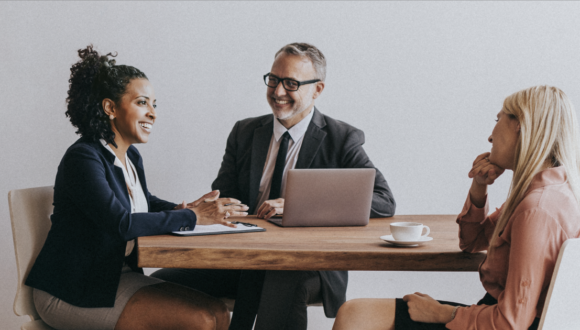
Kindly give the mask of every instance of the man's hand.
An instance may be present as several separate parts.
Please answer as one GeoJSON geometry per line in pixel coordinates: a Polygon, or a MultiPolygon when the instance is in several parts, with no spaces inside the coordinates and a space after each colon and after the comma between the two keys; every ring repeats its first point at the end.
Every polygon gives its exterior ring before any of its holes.
{"type": "Polygon", "coordinates": [[[452,312],[455,307],[450,305],[445,305],[440,303],[428,295],[417,292],[416,293],[404,296],[403,299],[407,303],[410,316],[413,321],[427,323],[440,323],[444,324],[450,322],[452,312]]]}
{"type": "Polygon", "coordinates": [[[282,198],[277,198],[279,199],[265,201],[260,207],[256,213],[258,218],[262,218],[267,220],[277,214],[283,214],[284,204],[284,199],[282,198]]]}

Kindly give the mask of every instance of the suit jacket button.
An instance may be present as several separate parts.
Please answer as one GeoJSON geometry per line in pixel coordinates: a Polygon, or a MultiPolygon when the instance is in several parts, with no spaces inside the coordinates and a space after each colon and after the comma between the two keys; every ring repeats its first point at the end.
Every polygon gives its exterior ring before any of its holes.
{"type": "Polygon", "coordinates": [[[189,231],[190,229],[187,225],[185,228],[185,231],[189,231]]]}
{"type": "Polygon", "coordinates": [[[184,231],[184,227],[180,227],[179,231],[184,231]]]}

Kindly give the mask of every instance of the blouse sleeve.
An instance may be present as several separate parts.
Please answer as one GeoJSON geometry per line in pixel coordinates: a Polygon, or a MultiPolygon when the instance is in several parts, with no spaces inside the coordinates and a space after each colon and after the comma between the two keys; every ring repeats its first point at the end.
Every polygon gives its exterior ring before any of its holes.
{"type": "Polygon", "coordinates": [[[487,196],[484,208],[479,208],[472,204],[469,193],[462,211],[458,216],[457,221],[459,228],[460,247],[463,251],[472,253],[487,250],[489,246],[489,242],[492,236],[499,215],[500,209],[498,209],[487,217],[487,215],[489,208],[487,196]]]}
{"type": "Polygon", "coordinates": [[[457,310],[455,319],[446,325],[450,330],[461,329],[487,329],[491,330],[528,329],[536,316],[536,308],[542,292],[549,283],[546,277],[553,272],[555,263],[562,240],[562,235],[558,225],[546,212],[540,209],[531,209],[514,216],[512,227],[509,234],[503,233],[494,245],[510,244],[509,267],[504,291],[498,297],[498,305],[474,305],[467,307],[462,307],[457,310]],[[511,243],[505,240],[511,238],[511,243]]]}

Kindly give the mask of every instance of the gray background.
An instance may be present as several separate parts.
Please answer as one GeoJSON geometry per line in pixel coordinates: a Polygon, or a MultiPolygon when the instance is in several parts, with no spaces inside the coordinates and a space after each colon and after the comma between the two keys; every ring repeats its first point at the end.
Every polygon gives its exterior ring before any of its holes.
{"type": "MultiPolygon", "coordinates": [[[[70,66],[77,60],[76,50],[92,43],[102,52],[118,51],[117,63],[137,66],[149,76],[158,97],[158,119],[148,144],[138,146],[144,158],[149,187],[155,195],[174,201],[190,201],[207,192],[218,171],[228,134],[237,120],[270,112],[261,76],[270,70],[275,52],[286,43],[299,41],[317,45],[328,58],[326,89],[316,103],[322,112],[366,131],[366,151],[389,182],[397,202],[397,214],[456,214],[461,210],[470,182],[466,175],[475,156],[489,150],[488,137],[504,98],[515,91],[542,83],[561,87],[575,104],[579,102],[579,3],[535,2],[202,2],[191,3],[171,2],[0,2],[0,196],[0,278],[0,329],[14,329],[27,320],[13,316],[12,305],[16,287],[16,271],[6,195],[9,190],[53,184],[58,164],[67,147],[78,138],[64,114],[70,66]]],[[[475,273],[352,272],[347,297],[398,297],[418,290],[438,298],[473,304],[484,292],[475,273]]],[[[510,177],[507,173],[490,189],[491,206],[498,207],[507,194],[510,177]]],[[[321,307],[309,308],[310,329],[331,329],[332,320],[325,319],[321,307]]]]}

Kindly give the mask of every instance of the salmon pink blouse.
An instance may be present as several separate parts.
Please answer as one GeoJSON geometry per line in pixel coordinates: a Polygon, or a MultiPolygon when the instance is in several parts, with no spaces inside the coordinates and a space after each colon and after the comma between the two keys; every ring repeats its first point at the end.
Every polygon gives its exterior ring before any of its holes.
{"type": "MultiPolygon", "coordinates": [[[[527,329],[536,317],[540,317],[560,248],[567,239],[580,237],[580,208],[567,181],[564,166],[544,170],[536,174],[524,198],[517,207],[500,236],[494,243],[494,250],[489,252],[479,268],[480,279],[486,291],[498,301],[498,305],[475,305],[459,308],[454,319],[445,326],[451,330],[484,329],[488,330],[527,329]]],[[[483,208],[475,207],[468,196],[462,212],[458,216],[460,247],[463,251],[472,253],[487,250],[501,209],[497,210],[488,216],[488,200],[483,208]]]]}

